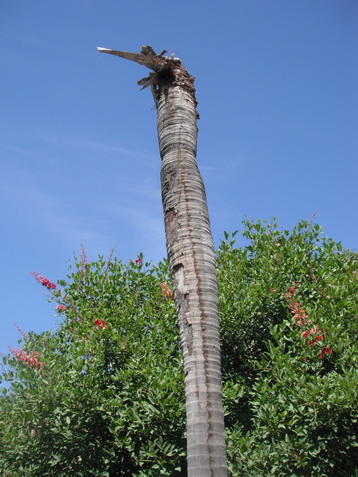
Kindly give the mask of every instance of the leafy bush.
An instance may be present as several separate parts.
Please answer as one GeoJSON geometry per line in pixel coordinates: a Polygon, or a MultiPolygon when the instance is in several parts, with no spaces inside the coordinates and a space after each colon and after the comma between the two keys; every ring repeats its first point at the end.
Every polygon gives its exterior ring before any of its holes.
{"type": "Polygon", "coordinates": [[[270,225],[246,221],[244,235],[250,242],[245,248],[234,248],[235,239],[227,235],[218,252],[219,291],[222,327],[224,383],[227,420],[228,450],[232,474],[250,476],[353,476],[357,470],[357,331],[357,255],[349,250],[343,251],[341,244],[320,236],[321,228],[303,221],[291,232],[279,230],[276,221],[270,225]]]}
{"type": "Polygon", "coordinates": [[[76,263],[69,282],[59,281],[62,290],[52,290],[52,297],[58,302],[57,309],[62,319],[57,333],[30,334],[22,345],[26,353],[39,353],[44,366],[35,368],[31,363],[19,361],[17,355],[6,359],[12,370],[6,375],[11,381],[11,388],[2,399],[0,444],[2,448],[1,475],[68,476],[183,475],[185,414],[183,396],[183,374],[179,349],[174,303],[167,291],[165,296],[162,285],[168,274],[165,264],[147,269],[140,258],[126,266],[116,259],[107,262],[102,258],[88,265],[83,255],[76,263]]]}
{"type": "MultiPolygon", "coordinates": [[[[21,346],[4,359],[6,367],[3,376],[10,384],[0,399],[0,469],[3,476],[131,476],[186,476],[185,449],[185,411],[182,367],[179,338],[167,262],[154,266],[143,262],[143,256],[125,266],[118,259],[106,260],[102,257],[89,264],[83,252],[70,271],[67,281],[58,281],[59,288],[40,275],[34,277],[48,289],[51,299],[55,301],[59,322],[57,331],[25,335],[20,342],[21,346]]],[[[217,253],[222,342],[223,387],[230,475],[261,476],[354,476],[357,468],[357,328],[355,318],[357,314],[357,254],[322,236],[320,226],[302,222],[291,232],[280,230],[276,222],[268,224],[246,220],[243,234],[248,244],[236,248],[236,234],[226,234],[217,253]]]]}

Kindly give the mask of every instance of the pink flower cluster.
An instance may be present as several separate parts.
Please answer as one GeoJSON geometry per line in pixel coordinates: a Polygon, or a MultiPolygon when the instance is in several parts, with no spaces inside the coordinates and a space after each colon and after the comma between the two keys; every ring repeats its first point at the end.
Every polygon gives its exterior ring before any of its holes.
{"type": "MultiPolygon", "coordinates": [[[[324,340],[324,335],[322,329],[321,331],[317,324],[312,327],[312,323],[307,314],[298,302],[295,300],[294,295],[298,289],[298,285],[296,284],[293,286],[289,287],[288,292],[284,294],[284,296],[293,315],[293,317],[296,321],[296,326],[305,326],[311,328],[303,331],[301,335],[303,339],[307,340],[307,341],[310,346],[314,346],[319,342],[324,340]]],[[[326,346],[324,346],[319,354],[319,357],[322,358],[327,354],[332,354],[332,349],[326,346]]]]}
{"type": "Polygon", "coordinates": [[[97,329],[106,329],[107,327],[106,323],[104,322],[106,321],[102,321],[98,319],[94,320],[94,322],[95,326],[96,324],[97,329]]]}
{"type": "Polygon", "coordinates": [[[161,282],[160,285],[161,286],[163,295],[167,298],[174,300],[173,292],[172,291],[169,287],[165,282],[161,282]]]}
{"type": "Polygon", "coordinates": [[[311,323],[311,320],[308,319],[308,316],[300,305],[293,297],[298,287],[295,285],[290,287],[289,286],[288,292],[284,294],[284,296],[288,303],[288,306],[291,310],[292,315],[293,313],[293,317],[296,321],[296,325],[301,326],[311,323]]]}
{"type": "Polygon", "coordinates": [[[33,272],[32,274],[38,282],[39,283],[44,286],[49,290],[56,289],[56,285],[46,278],[40,275],[36,272],[33,272]]]}
{"type": "Polygon", "coordinates": [[[39,360],[41,354],[35,351],[31,351],[27,354],[23,349],[13,348],[9,350],[15,357],[18,361],[23,362],[25,362],[28,366],[33,368],[34,369],[38,369],[42,368],[45,364],[39,360]]]}
{"type": "Polygon", "coordinates": [[[57,305],[56,307],[56,311],[60,312],[60,313],[66,310],[66,306],[62,305],[57,305]]]}

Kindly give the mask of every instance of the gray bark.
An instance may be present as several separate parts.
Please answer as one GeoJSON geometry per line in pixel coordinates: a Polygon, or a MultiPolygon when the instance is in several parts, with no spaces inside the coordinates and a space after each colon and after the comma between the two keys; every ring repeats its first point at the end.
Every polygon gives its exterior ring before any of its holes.
{"type": "Polygon", "coordinates": [[[130,53],[103,49],[99,50],[140,63],[155,71],[138,83],[144,86],[151,86],[158,112],[157,126],[160,154],[162,159],[161,172],[162,196],[168,257],[173,277],[175,302],[179,322],[184,364],[187,426],[187,460],[189,477],[226,477],[227,471],[224,421],[222,405],[219,323],[218,312],[218,298],[215,257],[204,185],[196,161],[197,137],[197,117],[194,81],[189,75],[179,59],[163,57],[164,52],[157,56],[151,47],[143,47],[141,54],[130,53]]]}

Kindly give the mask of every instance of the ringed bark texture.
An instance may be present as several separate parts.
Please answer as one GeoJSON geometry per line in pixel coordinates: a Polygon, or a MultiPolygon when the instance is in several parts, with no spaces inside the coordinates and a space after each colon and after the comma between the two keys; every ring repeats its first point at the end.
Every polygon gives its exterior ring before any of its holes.
{"type": "Polygon", "coordinates": [[[196,161],[197,129],[196,123],[197,119],[196,102],[193,93],[184,87],[174,85],[167,88],[158,98],[158,133],[160,152],[162,159],[161,173],[162,195],[168,257],[173,276],[175,300],[179,322],[184,362],[187,423],[187,456],[189,477],[227,476],[224,420],[222,405],[220,347],[218,308],[218,299],[215,258],[204,186],[196,161]]]}
{"type": "Polygon", "coordinates": [[[153,70],[148,77],[137,82],[144,87],[151,86],[158,113],[157,123],[160,154],[162,159],[161,172],[162,196],[168,257],[173,276],[175,301],[179,322],[184,362],[187,426],[187,460],[189,477],[227,477],[227,469],[224,422],[222,404],[220,347],[218,308],[218,298],[215,257],[204,185],[196,161],[197,137],[197,117],[194,80],[177,58],[163,56],[166,51],[157,55],[151,47],[143,46],[140,54],[98,48],[98,50],[137,62],[153,70]]]}

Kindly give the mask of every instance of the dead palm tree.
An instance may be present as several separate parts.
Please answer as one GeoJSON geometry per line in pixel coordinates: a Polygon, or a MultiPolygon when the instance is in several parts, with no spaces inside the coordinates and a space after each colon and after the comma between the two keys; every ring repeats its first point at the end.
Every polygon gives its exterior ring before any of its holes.
{"type": "Polygon", "coordinates": [[[227,476],[224,419],[222,405],[220,347],[217,282],[215,258],[204,186],[196,161],[197,137],[197,115],[194,81],[177,57],[164,57],[166,50],[157,55],[150,46],[143,46],[140,54],[99,48],[100,52],[108,53],[137,62],[153,70],[148,77],[137,82],[144,87],[151,87],[157,109],[157,123],[160,154],[162,159],[161,180],[167,251],[173,279],[175,301],[179,324],[184,363],[187,425],[187,461],[189,477],[227,476]]]}

